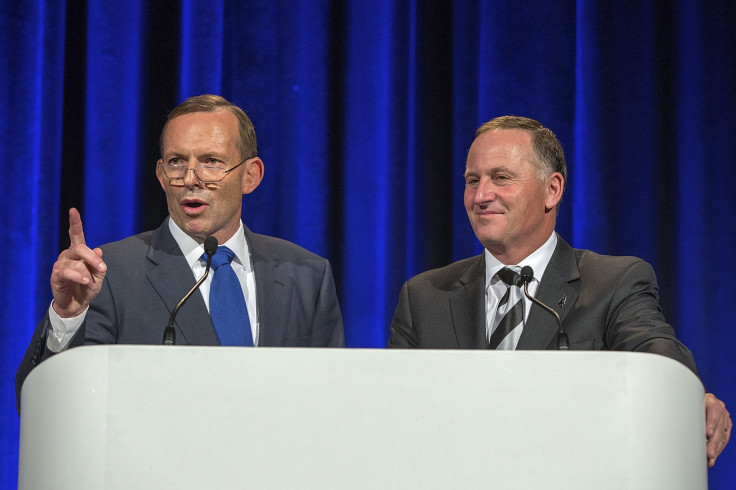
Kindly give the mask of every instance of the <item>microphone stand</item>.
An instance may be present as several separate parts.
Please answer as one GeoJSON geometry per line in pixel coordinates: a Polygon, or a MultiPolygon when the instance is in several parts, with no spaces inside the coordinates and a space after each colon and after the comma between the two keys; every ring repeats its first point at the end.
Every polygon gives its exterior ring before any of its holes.
{"type": "Polygon", "coordinates": [[[204,248],[207,258],[206,269],[203,276],[198,280],[194,286],[180,301],[172,311],[168,324],[164,332],[163,341],[163,345],[175,345],[176,336],[174,326],[174,321],[179,310],[192,294],[197,290],[207,277],[211,266],[212,257],[216,252],[218,245],[217,239],[212,236],[208,236],[204,243],[204,248]]]}
{"type": "Polygon", "coordinates": [[[523,266],[521,273],[521,277],[524,284],[524,293],[528,299],[550,313],[554,316],[558,324],[557,345],[558,350],[569,350],[569,339],[563,327],[562,322],[557,312],[531,295],[528,290],[529,283],[533,280],[533,272],[532,268],[528,266],[523,266]]]}

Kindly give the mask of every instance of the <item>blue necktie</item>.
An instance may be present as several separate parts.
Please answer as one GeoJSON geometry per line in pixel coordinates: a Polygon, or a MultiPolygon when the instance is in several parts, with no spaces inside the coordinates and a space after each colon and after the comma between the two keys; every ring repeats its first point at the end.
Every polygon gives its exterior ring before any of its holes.
{"type": "MultiPolygon", "coordinates": [[[[221,344],[231,346],[254,346],[253,342],[248,312],[240,282],[231,265],[235,253],[228,248],[221,245],[212,259],[211,268],[213,272],[213,277],[210,289],[210,314],[221,344]]],[[[202,258],[206,260],[206,254],[202,258]]]]}

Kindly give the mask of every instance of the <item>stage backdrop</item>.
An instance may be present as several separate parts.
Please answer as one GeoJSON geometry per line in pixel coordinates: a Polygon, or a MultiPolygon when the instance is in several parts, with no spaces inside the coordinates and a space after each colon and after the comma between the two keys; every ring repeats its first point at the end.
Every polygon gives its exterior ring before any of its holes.
{"type": "MultiPolygon", "coordinates": [[[[48,278],[59,249],[67,247],[67,208],[81,209],[88,243],[94,246],[158,226],[166,215],[165,200],[154,175],[158,136],[167,112],[188,95],[219,93],[245,109],[254,121],[266,170],[264,184],[244,200],[244,221],[255,231],[291,240],[333,261],[349,347],[384,347],[400,284],[414,274],[480,252],[462,206],[464,158],[477,125],[498,115],[513,114],[535,117],[557,133],[568,155],[570,177],[557,229],[572,245],[611,254],[637,255],[651,262],[658,272],[664,312],[695,356],[704,382],[736,412],[736,327],[736,164],[736,13],[733,1],[610,2],[598,1],[301,1],[255,0],[109,1],[3,0],[0,12],[1,75],[0,131],[5,207],[0,217],[6,254],[1,282],[0,486],[13,489],[16,480],[18,427],[12,378],[34,328],[51,301],[48,278]]],[[[711,488],[728,488],[736,478],[736,449],[729,447],[711,474],[711,488]]]]}

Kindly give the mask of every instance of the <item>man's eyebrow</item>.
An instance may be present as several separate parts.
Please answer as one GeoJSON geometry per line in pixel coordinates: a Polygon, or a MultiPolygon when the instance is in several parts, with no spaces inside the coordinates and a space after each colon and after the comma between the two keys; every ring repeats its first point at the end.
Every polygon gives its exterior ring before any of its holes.
{"type": "MultiPolygon", "coordinates": [[[[211,158],[215,158],[223,160],[227,157],[223,154],[218,152],[208,151],[203,153],[195,155],[198,160],[211,158]]],[[[166,153],[164,154],[167,159],[175,157],[187,159],[190,157],[187,153],[175,151],[171,151],[170,153],[166,153]]]]}
{"type": "Polygon", "coordinates": [[[503,165],[493,166],[484,170],[480,172],[468,170],[466,169],[463,174],[464,177],[471,176],[477,176],[483,174],[491,174],[501,172],[516,173],[514,169],[502,164],[503,165]]]}

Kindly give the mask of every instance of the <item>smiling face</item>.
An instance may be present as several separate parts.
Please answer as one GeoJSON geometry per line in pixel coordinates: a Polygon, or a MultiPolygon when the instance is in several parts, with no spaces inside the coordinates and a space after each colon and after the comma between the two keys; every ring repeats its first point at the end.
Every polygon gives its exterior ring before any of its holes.
{"type": "MultiPolygon", "coordinates": [[[[166,194],[169,214],[176,224],[189,235],[203,240],[212,234],[222,244],[239,229],[243,195],[252,192],[259,184],[263,175],[263,163],[258,157],[249,159],[242,165],[226,175],[219,183],[205,185],[198,181],[193,171],[187,171],[183,184],[173,186],[158,167],[157,174],[160,183],[166,194]]],[[[199,165],[219,163],[230,169],[242,161],[238,145],[238,126],[236,117],[227,109],[214,111],[186,113],[170,120],[163,136],[163,157],[159,162],[188,164],[188,170],[199,165]]]]}
{"type": "Polygon", "coordinates": [[[556,214],[555,207],[561,199],[564,181],[561,174],[556,172],[541,180],[534,164],[536,157],[532,148],[531,136],[527,131],[515,129],[485,131],[477,137],[470,148],[466,162],[464,204],[472,227],[479,241],[500,261],[509,265],[517,264],[545,243],[554,229],[556,214]]]}

